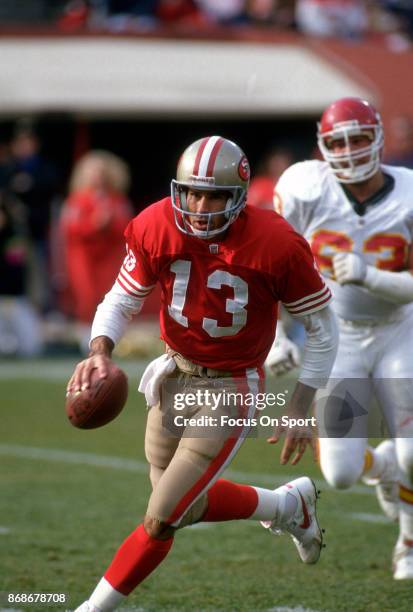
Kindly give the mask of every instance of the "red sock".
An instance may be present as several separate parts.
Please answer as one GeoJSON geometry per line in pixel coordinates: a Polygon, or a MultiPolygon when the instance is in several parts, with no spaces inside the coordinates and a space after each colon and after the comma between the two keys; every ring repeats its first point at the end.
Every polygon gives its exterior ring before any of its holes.
{"type": "Polygon", "coordinates": [[[155,539],[149,536],[144,529],[143,523],[125,539],[125,540],[120,546],[104,576],[113,588],[124,595],[129,595],[132,590],[141,582],[159,565],[169,552],[173,542],[173,537],[166,540],[155,539]]]}
{"type": "Polygon", "coordinates": [[[220,478],[207,492],[208,500],[208,507],[206,513],[202,519],[205,522],[214,522],[249,518],[255,510],[258,504],[258,495],[256,490],[250,486],[237,484],[220,478]]]}

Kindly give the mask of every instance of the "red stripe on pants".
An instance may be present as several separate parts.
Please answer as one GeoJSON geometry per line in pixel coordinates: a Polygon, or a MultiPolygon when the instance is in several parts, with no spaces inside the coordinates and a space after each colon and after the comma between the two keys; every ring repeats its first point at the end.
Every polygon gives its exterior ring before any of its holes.
{"type": "Polygon", "coordinates": [[[182,516],[192,503],[213,478],[218,471],[225,462],[238,440],[237,438],[230,438],[225,443],[219,454],[213,459],[205,472],[201,477],[183,497],[167,521],[167,523],[172,524],[182,516]]]}

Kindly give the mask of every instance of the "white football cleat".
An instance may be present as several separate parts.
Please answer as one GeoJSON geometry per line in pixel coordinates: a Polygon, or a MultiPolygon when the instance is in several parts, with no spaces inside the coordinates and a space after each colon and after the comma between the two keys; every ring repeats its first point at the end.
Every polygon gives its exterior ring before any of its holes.
{"type": "Polygon", "coordinates": [[[101,612],[100,608],[98,608],[92,604],[88,601],[86,601],[73,611],[75,612],[101,612]]]}
{"type": "Polygon", "coordinates": [[[396,544],[393,555],[393,562],[394,580],[413,580],[413,540],[407,540],[400,536],[396,544]]]}
{"type": "Polygon", "coordinates": [[[315,564],[319,559],[323,545],[323,533],[318,524],[316,513],[316,504],[318,497],[318,493],[312,480],[307,477],[301,477],[286,484],[279,488],[280,492],[293,495],[297,501],[297,506],[293,515],[283,523],[277,520],[261,522],[262,526],[268,529],[273,533],[279,535],[285,532],[290,534],[298,551],[301,560],[307,564],[315,564]]]}
{"type": "Polygon", "coordinates": [[[399,520],[399,494],[398,469],[394,442],[391,440],[384,440],[373,450],[377,453],[384,459],[385,466],[381,477],[375,479],[363,478],[364,482],[369,485],[374,485],[376,488],[376,495],[380,506],[385,515],[393,521],[399,520]]]}

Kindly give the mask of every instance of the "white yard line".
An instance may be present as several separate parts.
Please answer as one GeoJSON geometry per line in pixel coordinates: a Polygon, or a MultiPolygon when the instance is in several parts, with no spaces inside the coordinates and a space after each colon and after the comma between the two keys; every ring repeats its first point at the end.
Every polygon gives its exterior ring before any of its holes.
{"type": "Polygon", "coordinates": [[[148,463],[141,461],[111,456],[100,455],[92,453],[88,453],[60,450],[62,449],[50,449],[7,444],[0,444],[0,455],[26,459],[30,459],[84,465],[107,468],[143,473],[148,473],[148,463]]]}
{"type": "MultiPolygon", "coordinates": [[[[60,449],[51,449],[9,444],[0,444],[0,455],[5,456],[26,459],[30,459],[91,466],[115,469],[125,471],[137,472],[144,474],[148,474],[148,463],[139,460],[74,451],[67,451],[60,449]]],[[[275,487],[297,477],[297,475],[292,475],[287,473],[274,475],[262,473],[243,472],[229,469],[225,473],[226,476],[241,482],[264,485],[275,487]]],[[[355,494],[369,495],[373,494],[372,488],[367,486],[355,485],[348,491],[355,494]]],[[[324,489],[328,485],[321,479],[314,479],[316,486],[324,489]]]]}
{"type": "MultiPolygon", "coordinates": [[[[0,380],[26,379],[51,380],[68,380],[73,371],[75,364],[81,359],[75,356],[72,358],[56,359],[9,361],[5,360],[0,362],[0,380]]],[[[132,386],[138,378],[143,372],[150,359],[150,358],[143,360],[129,361],[115,360],[118,364],[128,375],[132,386]]]]}
{"type": "Polygon", "coordinates": [[[355,512],[351,513],[342,513],[343,518],[346,518],[352,520],[370,523],[381,524],[392,524],[393,522],[391,519],[382,514],[371,513],[363,512],[355,512]]]}

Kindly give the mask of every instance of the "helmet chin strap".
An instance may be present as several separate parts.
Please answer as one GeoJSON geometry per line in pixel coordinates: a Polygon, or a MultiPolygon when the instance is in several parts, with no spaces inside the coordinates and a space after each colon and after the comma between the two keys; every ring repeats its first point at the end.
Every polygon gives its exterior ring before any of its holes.
{"type": "MultiPolygon", "coordinates": [[[[208,214],[208,225],[206,230],[198,230],[190,223],[189,218],[187,221],[184,217],[184,222],[189,225],[194,235],[200,238],[204,239],[208,239],[217,235],[224,233],[228,228],[231,223],[231,215],[227,212],[222,211],[218,214],[224,215],[226,222],[221,226],[215,229],[211,230],[209,229],[214,213],[204,213],[206,215],[208,214]]],[[[226,205],[225,210],[229,209],[228,202],[232,203],[232,198],[229,198],[226,205]]],[[[186,215],[183,216],[186,217],[186,215]]]]}
{"type": "Polygon", "coordinates": [[[194,235],[202,239],[208,239],[224,232],[229,226],[228,222],[221,227],[214,230],[208,231],[210,230],[201,231],[203,230],[198,230],[195,228],[190,224],[189,224],[194,235]]]}

